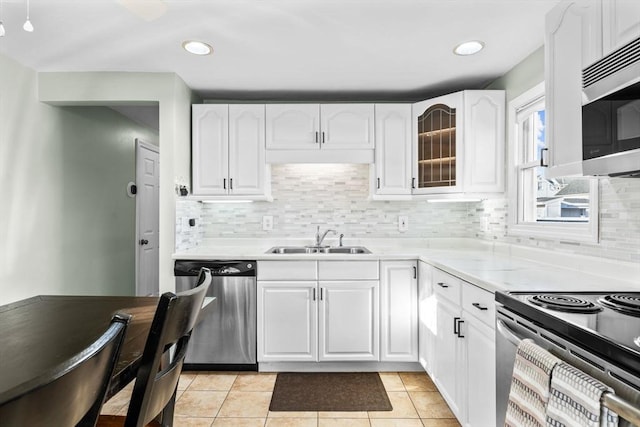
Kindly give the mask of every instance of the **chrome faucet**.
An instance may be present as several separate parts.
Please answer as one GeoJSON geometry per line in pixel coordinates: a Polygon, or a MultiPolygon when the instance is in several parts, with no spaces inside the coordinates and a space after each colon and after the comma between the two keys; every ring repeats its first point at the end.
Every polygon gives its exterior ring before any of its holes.
{"type": "Polygon", "coordinates": [[[330,232],[337,234],[336,230],[331,229],[327,229],[321,236],[320,233],[320,226],[317,226],[317,230],[315,238],[315,245],[316,247],[320,247],[327,234],[330,232]]]}

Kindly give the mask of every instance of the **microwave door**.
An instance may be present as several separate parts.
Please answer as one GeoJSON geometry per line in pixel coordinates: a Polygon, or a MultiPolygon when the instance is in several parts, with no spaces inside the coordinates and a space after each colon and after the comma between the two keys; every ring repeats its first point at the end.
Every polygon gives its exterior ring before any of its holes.
{"type": "Polygon", "coordinates": [[[621,152],[640,148],[640,98],[635,100],[613,101],[612,107],[613,111],[612,116],[616,119],[615,134],[615,152],[621,152]]]}
{"type": "Polygon", "coordinates": [[[590,104],[584,105],[582,113],[583,117],[582,124],[583,146],[583,160],[605,156],[613,153],[615,149],[614,142],[612,112],[612,101],[606,100],[599,100],[590,104]]]}

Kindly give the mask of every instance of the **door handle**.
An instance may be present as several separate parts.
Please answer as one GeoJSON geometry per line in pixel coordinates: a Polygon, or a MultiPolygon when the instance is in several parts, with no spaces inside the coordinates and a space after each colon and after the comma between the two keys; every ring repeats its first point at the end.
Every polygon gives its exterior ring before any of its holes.
{"type": "Polygon", "coordinates": [[[479,303],[472,303],[472,307],[473,306],[478,309],[482,311],[484,311],[488,310],[488,307],[484,306],[483,306],[479,303]]]}
{"type": "Polygon", "coordinates": [[[458,326],[457,335],[459,338],[463,338],[465,337],[461,332],[461,326],[464,322],[465,321],[459,318],[458,321],[458,326]]]}
{"type": "Polygon", "coordinates": [[[150,242],[146,239],[141,239],[139,242],[140,245],[146,245],[150,242]]]}

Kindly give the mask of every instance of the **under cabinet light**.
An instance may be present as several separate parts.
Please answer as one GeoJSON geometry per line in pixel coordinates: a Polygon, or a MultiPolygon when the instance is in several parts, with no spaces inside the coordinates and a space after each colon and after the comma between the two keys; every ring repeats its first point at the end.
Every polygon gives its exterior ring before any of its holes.
{"type": "Polygon", "coordinates": [[[428,199],[427,202],[430,203],[448,203],[459,202],[457,203],[466,202],[480,202],[484,199],[474,198],[457,198],[455,199],[428,199]]]}
{"type": "Polygon", "coordinates": [[[201,203],[215,204],[226,203],[251,203],[254,201],[252,200],[201,200],[201,203]]]}

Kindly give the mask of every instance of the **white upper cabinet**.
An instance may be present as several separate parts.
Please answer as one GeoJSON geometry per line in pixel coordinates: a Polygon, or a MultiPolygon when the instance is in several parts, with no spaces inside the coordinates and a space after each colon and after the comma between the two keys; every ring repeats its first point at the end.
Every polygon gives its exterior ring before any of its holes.
{"type": "Polygon", "coordinates": [[[320,108],[319,104],[271,104],[266,106],[266,145],[268,149],[273,149],[316,150],[319,148],[320,140],[319,130],[320,108]]]}
{"type": "Polygon", "coordinates": [[[505,98],[504,91],[463,91],[413,104],[413,174],[412,178],[413,194],[472,193],[500,193],[504,191],[504,154],[505,98]]]}
{"type": "Polygon", "coordinates": [[[640,1],[636,0],[602,0],[602,37],[603,57],[635,39],[640,37],[640,1]]]}
{"type": "Polygon", "coordinates": [[[411,196],[411,161],[412,157],[411,148],[411,104],[375,104],[375,173],[371,173],[372,183],[372,193],[376,199],[385,199],[387,195],[400,196],[411,196]]]}
{"type": "Polygon", "coordinates": [[[228,105],[205,105],[192,105],[192,192],[196,195],[227,195],[228,177],[228,122],[229,112],[228,105]]]}
{"type": "Polygon", "coordinates": [[[340,150],[349,149],[374,149],[374,104],[324,104],[320,106],[320,143],[322,149],[336,149],[340,150]]]}
{"type": "Polygon", "coordinates": [[[266,108],[266,137],[267,163],[307,162],[312,163],[372,163],[374,143],[374,104],[268,104],[266,108]]]}
{"type": "Polygon", "coordinates": [[[582,175],[582,68],[602,56],[601,29],[601,5],[599,0],[585,0],[582,1],[563,2],[547,14],[545,28],[545,80],[546,140],[549,151],[547,177],[556,177],[572,175],[582,175]]]}
{"type": "Polygon", "coordinates": [[[504,140],[505,124],[505,96],[503,91],[464,91],[465,112],[464,149],[464,191],[472,193],[497,192],[504,192],[504,168],[505,150],[504,140]]]}
{"type": "Polygon", "coordinates": [[[265,135],[264,131],[265,125],[265,114],[264,105],[229,105],[229,193],[237,195],[252,195],[265,193],[265,135]]]}
{"type": "Polygon", "coordinates": [[[237,196],[264,197],[268,187],[264,142],[264,105],[244,105],[201,104],[192,106],[192,167],[193,195],[198,196],[237,196]]]}

